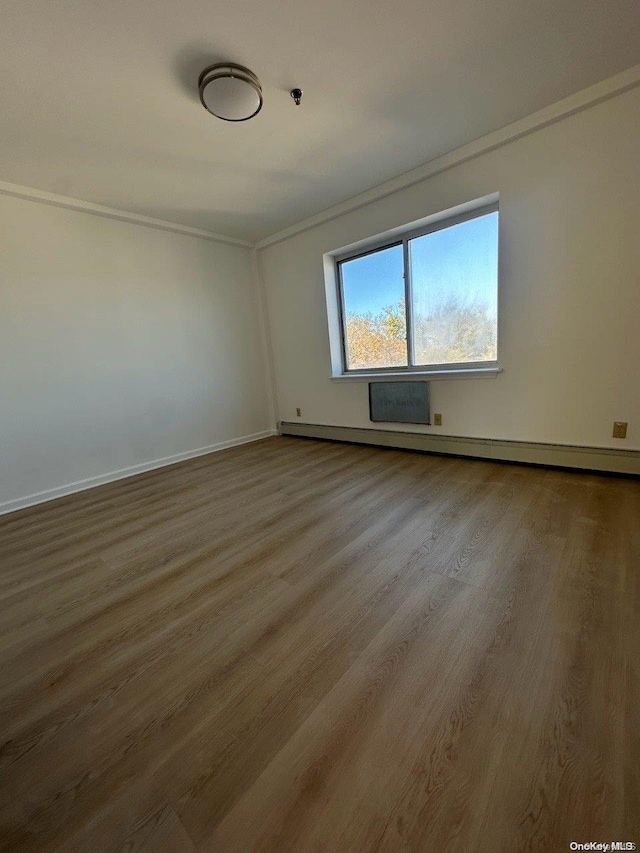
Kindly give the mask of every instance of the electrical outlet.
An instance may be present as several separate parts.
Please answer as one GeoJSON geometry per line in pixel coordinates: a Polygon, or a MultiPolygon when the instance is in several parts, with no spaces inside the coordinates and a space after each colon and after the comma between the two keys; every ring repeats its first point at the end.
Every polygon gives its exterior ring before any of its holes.
{"type": "Polygon", "coordinates": [[[627,435],[627,422],[614,422],[612,435],[614,438],[625,439],[627,435]]]}
{"type": "Polygon", "coordinates": [[[442,414],[440,413],[434,413],[434,418],[433,422],[435,426],[441,426],[442,424],[442,414]]]}
{"type": "Polygon", "coordinates": [[[296,408],[296,415],[297,417],[301,417],[301,408],[296,408]]]}

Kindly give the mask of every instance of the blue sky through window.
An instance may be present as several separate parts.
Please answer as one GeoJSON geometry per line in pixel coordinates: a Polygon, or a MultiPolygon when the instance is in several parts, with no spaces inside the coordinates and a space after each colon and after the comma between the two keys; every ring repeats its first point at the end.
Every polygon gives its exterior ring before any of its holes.
{"type": "Polygon", "coordinates": [[[414,312],[428,316],[437,306],[452,300],[462,305],[477,305],[485,309],[489,315],[495,318],[497,311],[498,212],[493,212],[423,236],[410,241],[414,312]]]}
{"type": "MultiPolygon", "coordinates": [[[[497,309],[498,212],[493,212],[431,233],[410,241],[415,310],[425,313],[439,298],[456,298],[462,302],[482,305],[495,317],[497,309]]],[[[342,280],[346,312],[356,314],[371,313],[376,316],[387,306],[396,304],[404,297],[403,256],[402,246],[394,246],[342,264],[342,280]]]]}
{"type": "Polygon", "coordinates": [[[366,255],[343,264],[341,270],[346,314],[364,314],[369,312],[376,316],[387,306],[397,304],[404,296],[403,259],[403,249],[401,244],[366,255]]]}

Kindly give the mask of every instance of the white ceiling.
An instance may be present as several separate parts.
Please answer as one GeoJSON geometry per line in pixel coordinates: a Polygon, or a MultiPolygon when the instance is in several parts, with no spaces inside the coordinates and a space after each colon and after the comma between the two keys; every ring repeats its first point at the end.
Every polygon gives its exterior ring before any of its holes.
{"type": "Polygon", "coordinates": [[[5,0],[0,31],[0,179],[249,240],[259,239],[640,62],[640,5],[638,0],[285,0],[104,0],[5,0]],[[261,114],[247,123],[229,124],[211,117],[198,102],[197,77],[206,64],[227,59],[249,66],[263,81],[265,103],[261,114]],[[293,85],[305,89],[303,104],[297,108],[288,94],[293,85]]]}

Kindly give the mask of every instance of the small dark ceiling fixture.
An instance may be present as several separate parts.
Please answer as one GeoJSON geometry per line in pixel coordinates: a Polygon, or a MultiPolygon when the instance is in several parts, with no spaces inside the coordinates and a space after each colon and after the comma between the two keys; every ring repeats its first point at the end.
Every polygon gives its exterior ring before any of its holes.
{"type": "Polygon", "coordinates": [[[303,91],[299,88],[295,88],[291,90],[290,94],[294,101],[297,107],[300,105],[303,95],[303,91]]]}
{"type": "Polygon", "coordinates": [[[225,62],[210,66],[201,73],[199,80],[199,93],[202,104],[211,114],[225,121],[238,122],[247,120],[257,115],[263,104],[262,88],[258,77],[248,69],[235,63],[225,62]]]}

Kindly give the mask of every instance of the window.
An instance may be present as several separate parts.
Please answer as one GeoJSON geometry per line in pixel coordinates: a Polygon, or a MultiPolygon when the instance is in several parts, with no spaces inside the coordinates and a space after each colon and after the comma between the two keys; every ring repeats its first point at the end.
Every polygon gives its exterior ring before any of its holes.
{"type": "Polygon", "coordinates": [[[498,236],[498,211],[496,205],[432,224],[429,228],[411,232],[393,242],[338,260],[338,282],[342,324],[343,361],[345,372],[389,371],[394,372],[479,367],[495,364],[497,360],[498,236]]]}

